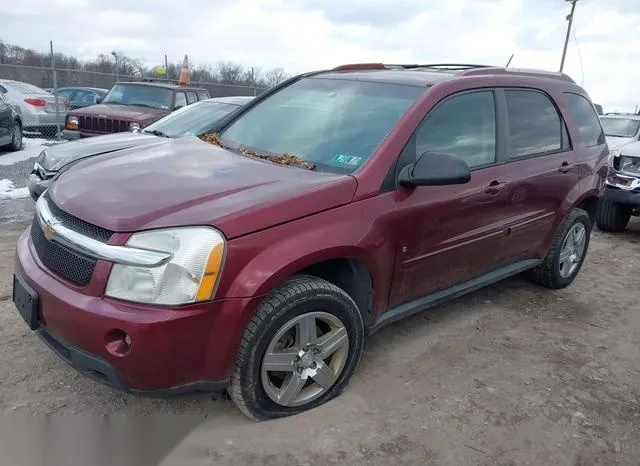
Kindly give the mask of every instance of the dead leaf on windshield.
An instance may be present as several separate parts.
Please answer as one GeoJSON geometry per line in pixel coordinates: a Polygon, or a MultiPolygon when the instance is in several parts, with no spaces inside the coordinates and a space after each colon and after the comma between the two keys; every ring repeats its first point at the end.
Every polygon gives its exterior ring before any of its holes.
{"type": "Polygon", "coordinates": [[[220,139],[220,137],[219,133],[206,133],[200,138],[205,142],[206,142],[210,144],[216,145],[220,147],[224,147],[220,139]]]}
{"type": "Polygon", "coordinates": [[[248,156],[257,157],[274,163],[308,169],[311,170],[316,170],[316,165],[312,163],[304,161],[304,160],[297,156],[288,154],[276,155],[261,155],[250,149],[246,148],[241,148],[240,150],[243,154],[248,156]]]}

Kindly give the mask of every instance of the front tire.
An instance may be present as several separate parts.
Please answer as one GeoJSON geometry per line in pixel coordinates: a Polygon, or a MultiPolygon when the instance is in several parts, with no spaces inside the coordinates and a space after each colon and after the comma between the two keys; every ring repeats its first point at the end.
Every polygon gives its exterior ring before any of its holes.
{"type": "Polygon", "coordinates": [[[600,201],[600,207],[598,210],[597,222],[596,222],[599,229],[606,232],[623,232],[628,225],[633,208],[629,206],[613,202],[605,198],[600,201]]]}
{"type": "Polygon", "coordinates": [[[552,244],[543,262],[531,271],[531,280],[540,285],[552,289],[560,289],[566,287],[572,283],[578,274],[584,262],[588,249],[593,221],[585,210],[575,208],[561,224],[557,231],[552,244]]]}
{"type": "Polygon", "coordinates": [[[339,395],[347,385],[360,360],[364,341],[364,324],[357,306],[346,292],[325,280],[316,277],[300,275],[288,280],[265,299],[247,326],[237,356],[228,391],[233,401],[245,415],[254,420],[263,420],[293,415],[316,407],[339,395]]]}
{"type": "Polygon", "coordinates": [[[12,139],[11,143],[7,147],[12,151],[18,151],[22,149],[22,144],[23,136],[22,127],[20,122],[16,121],[13,128],[12,135],[12,139]]]}

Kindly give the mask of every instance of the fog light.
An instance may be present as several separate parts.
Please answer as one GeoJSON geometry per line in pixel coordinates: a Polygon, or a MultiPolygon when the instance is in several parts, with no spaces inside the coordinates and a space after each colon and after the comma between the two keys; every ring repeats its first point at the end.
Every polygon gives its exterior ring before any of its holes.
{"type": "Polygon", "coordinates": [[[117,357],[123,357],[129,354],[131,350],[132,341],[129,335],[121,329],[112,329],[105,334],[105,347],[108,353],[117,357]]]}

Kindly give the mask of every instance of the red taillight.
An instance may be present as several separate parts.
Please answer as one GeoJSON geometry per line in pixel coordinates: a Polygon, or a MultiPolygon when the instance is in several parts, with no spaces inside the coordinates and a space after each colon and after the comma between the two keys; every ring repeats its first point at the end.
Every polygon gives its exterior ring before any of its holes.
{"type": "Polygon", "coordinates": [[[43,99],[40,99],[28,98],[23,100],[25,101],[24,102],[30,105],[37,107],[44,107],[47,105],[47,101],[43,99]]]}

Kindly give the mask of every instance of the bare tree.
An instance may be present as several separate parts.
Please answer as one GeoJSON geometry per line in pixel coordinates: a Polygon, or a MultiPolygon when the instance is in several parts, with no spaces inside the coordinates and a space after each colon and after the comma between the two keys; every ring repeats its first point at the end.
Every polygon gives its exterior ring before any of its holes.
{"type": "Polygon", "coordinates": [[[241,84],[242,82],[243,74],[245,73],[244,66],[230,62],[220,62],[218,64],[217,71],[220,82],[228,84],[241,84]]]}
{"type": "Polygon", "coordinates": [[[287,75],[283,68],[277,67],[279,68],[274,68],[265,73],[264,78],[265,85],[268,87],[272,87],[286,80],[288,76],[287,75]]]}

